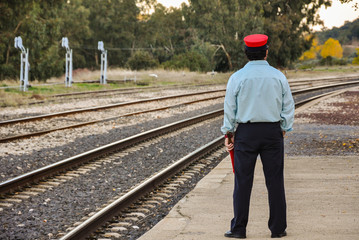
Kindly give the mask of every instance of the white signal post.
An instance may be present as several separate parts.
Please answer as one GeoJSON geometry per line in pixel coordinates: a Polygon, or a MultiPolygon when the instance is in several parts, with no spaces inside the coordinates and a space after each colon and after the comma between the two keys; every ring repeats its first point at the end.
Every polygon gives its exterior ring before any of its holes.
{"type": "Polygon", "coordinates": [[[21,58],[20,77],[20,90],[23,91],[27,91],[28,89],[29,84],[28,79],[28,74],[30,67],[30,65],[28,61],[29,50],[27,47],[26,51],[24,47],[22,44],[22,38],[19,36],[14,38],[14,44],[15,48],[20,49],[22,53],[21,54],[21,58]]]}
{"type": "Polygon", "coordinates": [[[71,87],[72,83],[72,72],[73,68],[72,61],[72,49],[69,48],[68,39],[67,37],[63,37],[62,40],[62,47],[66,48],[66,69],[65,82],[65,86],[67,87],[71,87]]]}
{"type": "Polygon", "coordinates": [[[101,71],[100,84],[106,84],[107,82],[107,50],[104,49],[104,46],[103,41],[99,41],[98,44],[98,50],[102,52],[101,57],[101,71]]]}

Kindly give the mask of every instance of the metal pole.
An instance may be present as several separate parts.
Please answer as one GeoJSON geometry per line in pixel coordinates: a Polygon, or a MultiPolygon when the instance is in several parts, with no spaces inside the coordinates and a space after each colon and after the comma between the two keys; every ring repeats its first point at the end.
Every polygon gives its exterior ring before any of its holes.
{"type": "Polygon", "coordinates": [[[29,66],[28,57],[29,53],[29,49],[27,48],[25,59],[25,73],[24,82],[23,91],[27,91],[28,89],[28,78],[29,66]]]}
{"type": "Polygon", "coordinates": [[[103,41],[99,41],[98,44],[98,50],[102,51],[101,52],[101,69],[100,84],[106,84],[107,82],[107,50],[104,49],[104,46],[103,41]]]}
{"type": "Polygon", "coordinates": [[[69,76],[69,85],[71,88],[72,84],[72,72],[73,68],[72,59],[72,49],[70,49],[70,61],[69,76]]]}
{"type": "Polygon", "coordinates": [[[103,80],[102,84],[107,84],[107,50],[105,50],[102,54],[104,57],[103,72],[103,80]]]}
{"type": "Polygon", "coordinates": [[[65,57],[66,57],[65,68],[66,68],[65,73],[65,86],[68,87],[69,77],[69,64],[68,66],[69,60],[69,55],[68,57],[69,53],[67,51],[65,57]]]}
{"type": "Polygon", "coordinates": [[[63,37],[62,40],[62,47],[66,48],[66,61],[65,65],[66,69],[65,78],[65,86],[67,87],[71,87],[72,81],[72,67],[73,69],[72,60],[72,49],[69,48],[68,39],[67,37],[63,37]]]}
{"type": "Polygon", "coordinates": [[[104,55],[102,51],[101,56],[101,71],[100,84],[103,84],[104,78],[104,65],[103,67],[104,63],[104,55]]]}
{"type": "Polygon", "coordinates": [[[22,38],[19,36],[14,38],[14,47],[21,50],[20,75],[20,91],[27,91],[28,85],[28,79],[29,63],[28,61],[29,49],[25,49],[23,45],[22,44],[22,38]]]}
{"type": "Polygon", "coordinates": [[[20,74],[20,91],[23,91],[24,73],[23,75],[24,69],[24,53],[21,53],[21,59],[20,74]]]}

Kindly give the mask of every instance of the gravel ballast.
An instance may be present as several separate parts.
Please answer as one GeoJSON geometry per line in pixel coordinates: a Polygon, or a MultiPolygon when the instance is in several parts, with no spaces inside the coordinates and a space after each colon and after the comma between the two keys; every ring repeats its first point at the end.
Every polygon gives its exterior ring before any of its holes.
{"type": "Polygon", "coordinates": [[[73,224],[78,221],[85,215],[93,211],[121,192],[126,190],[142,181],[146,178],[184,156],[221,135],[219,129],[222,122],[221,117],[217,120],[204,122],[201,126],[164,140],[144,148],[140,151],[136,151],[126,156],[121,157],[113,161],[113,164],[104,164],[100,167],[86,174],[68,181],[60,185],[37,196],[32,197],[24,203],[15,204],[12,208],[7,208],[3,210],[2,225],[6,231],[0,234],[0,238],[18,239],[29,238],[27,239],[45,238],[50,234],[56,235],[57,231],[64,231],[73,224]]]}
{"type": "MultiPolygon", "coordinates": [[[[1,217],[0,239],[47,239],[51,237],[56,238],[57,231],[62,231],[121,192],[125,190],[189,152],[221,135],[219,129],[222,123],[220,118],[208,124],[187,132],[183,132],[174,137],[156,143],[139,151],[135,152],[116,160],[117,164],[105,164],[89,173],[65,182],[54,188],[8,208],[4,208],[1,212],[1,217]],[[171,154],[163,154],[170,150],[171,154]]],[[[290,155],[299,155],[322,156],[331,155],[342,156],[359,154],[359,125],[357,120],[359,116],[358,108],[359,100],[359,91],[352,91],[323,101],[296,116],[294,131],[287,134],[285,138],[285,154],[290,155]]],[[[121,138],[191,116],[197,115],[212,110],[222,108],[224,103],[219,103],[200,109],[194,110],[164,118],[159,118],[126,127],[115,128],[104,134],[97,134],[80,137],[72,142],[19,155],[11,153],[6,154],[6,161],[1,160],[4,166],[9,166],[10,171],[2,174],[6,180],[8,174],[16,175],[26,170],[35,169],[48,162],[57,161],[92,148],[100,143],[104,144],[118,139],[119,134],[121,138]],[[21,170],[15,170],[20,166],[21,170]]]]}

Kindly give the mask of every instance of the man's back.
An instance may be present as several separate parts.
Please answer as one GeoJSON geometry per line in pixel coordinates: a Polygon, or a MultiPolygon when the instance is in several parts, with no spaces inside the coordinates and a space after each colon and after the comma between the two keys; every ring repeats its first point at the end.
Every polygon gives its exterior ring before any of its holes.
{"type": "MultiPolygon", "coordinates": [[[[228,118],[234,118],[236,123],[259,122],[278,122],[282,120],[283,103],[289,98],[292,98],[286,78],[281,72],[270,66],[265,60],[249,61],[243,68],[232,75],[228,83],[225,104],[225,109],[232,109],[235,104],[237,110],[234,117],[233,115],[228,118]]],[[[291,125],[287,130],[290,130],[291,125]]]]}

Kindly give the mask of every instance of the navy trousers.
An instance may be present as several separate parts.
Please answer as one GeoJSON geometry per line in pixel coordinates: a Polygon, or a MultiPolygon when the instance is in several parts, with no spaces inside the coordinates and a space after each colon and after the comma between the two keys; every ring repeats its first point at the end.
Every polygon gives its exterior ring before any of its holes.
{"type": "Polygon", "coordinates": [[[270,212],[268,226],[272,233],[281,233],[287,228],[286,217],[286,206],[283,171],[284,165],[284,147],[282,131],[280,127],[280,122],[274,123],[249,123],[239,124],[235,133],[234,154],[235,183],[233,196],[234,216],[231,222],[231,232],[245,234],[248,220],[251,193],[253,182],[254,172],[257,156],[260,155],[262,163],[268,195],[270,212]]]}

